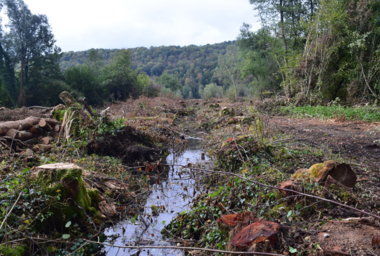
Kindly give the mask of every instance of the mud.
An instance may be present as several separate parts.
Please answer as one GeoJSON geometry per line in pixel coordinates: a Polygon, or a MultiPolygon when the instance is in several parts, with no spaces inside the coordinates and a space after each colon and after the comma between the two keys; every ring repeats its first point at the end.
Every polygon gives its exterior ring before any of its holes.
{"type": "Polygon", "coordinates": [[[158,148],[149,136],[129,126],[112,133],[107,133],[98,138],[95,139],[88,143],[87,148],[87,152],[90,154],[95,154],[105,156],[113,156],[122,159],[123,163],[129,165],[137,165],[146,162],[151,162],[159,160],[164,152],[164,150],[158,148]]]}

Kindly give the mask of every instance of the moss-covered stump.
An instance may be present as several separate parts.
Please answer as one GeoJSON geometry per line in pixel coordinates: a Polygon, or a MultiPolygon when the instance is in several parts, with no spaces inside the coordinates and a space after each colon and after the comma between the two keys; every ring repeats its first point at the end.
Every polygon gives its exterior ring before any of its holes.
{"type": "Polygon", "coordinates": [[[314,164],[308,169],[300,169],[295,172],[292,176],[292,180],[298,180],[311,182],[315,181],[323,185],[328,185],[332,183],[336,183],[348,187],[354,187],[356,183],[357,179],[356,175],[348,164],[335,162],[330,160],[323,163],[314,164]]]}
{"type": "Polygon", "coordinates": [[[83,172],[82,168],[74,164],[68,163],[56,163],[44,165],[34,168],[31,175],[36,185],[36,188],[43,193],[51,197],[51,199],[46,210],[49,213],[50,217],[43,223],[45,227],[53,228],[60,230],[64,226],[67,221],[77,220],[79,222],[87,222],[91,219],[95,220],[101,218],[102,214],[97,210],[100,197],[98,190],[87,187],[83,179],[83,172]]]}

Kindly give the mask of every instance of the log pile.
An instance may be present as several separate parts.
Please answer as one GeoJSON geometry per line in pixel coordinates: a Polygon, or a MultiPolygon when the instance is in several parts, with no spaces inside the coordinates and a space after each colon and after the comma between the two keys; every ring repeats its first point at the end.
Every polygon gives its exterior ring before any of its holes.
{"type": "Polygon", "coordinates": [[[48,145],[52,142],[54,135],[60,131],[61,127],[60,123],[56,120],[51,118],[42,118],[30,116],[22,120],[0,122],[0,138],[2,142],[13,146],[13,150],[15,146],[21,147],[20,146],[28,147],[33,146],[33,149],[38,151],[42,150],[43,151],[49,148],[48,145]]]}

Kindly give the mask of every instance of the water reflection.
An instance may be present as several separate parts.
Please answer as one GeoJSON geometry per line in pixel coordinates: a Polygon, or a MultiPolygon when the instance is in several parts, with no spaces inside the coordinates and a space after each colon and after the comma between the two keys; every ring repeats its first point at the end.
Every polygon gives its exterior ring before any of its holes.
{"type": "MultiPolygon", "coordinates": [[[[167,224],[169,224],[179,213],[190,209],[193,199],[197,196],[198,192],[193,176],[194,174],[189,170],[174,166],[170,167],[167,179],[159,184],[156,184],[151,187],[151,193],[147,200],[144,212],[140,215],[136,221],[127,220],[119,223],[105,231],[105,235],[110,236],[118,235],[119,237],[112,243],[121,246],[130,244],[149,245],[174,245],[162,237],[161,232],[167,224]]],[[[192,140],[187,150],[180,154],[170,154],[167,158],[167,163],[174,165],[181,165],[205,163],[209,160],[202,150],[197,149],[199,143],[192,140]]],[[[123,249],[112,247],[106,247],[105,252],[107,256],[122,255],[137,255],[141,256],[148,255],[185,255],[182,251],[178,250],[146,249],[142,250],[130,249],[123,249]]]]}

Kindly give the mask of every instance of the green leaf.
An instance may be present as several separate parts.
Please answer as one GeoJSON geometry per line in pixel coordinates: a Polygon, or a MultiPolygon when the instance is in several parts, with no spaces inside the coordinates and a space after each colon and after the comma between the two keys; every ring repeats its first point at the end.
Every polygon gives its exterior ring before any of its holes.
{"type": "Polygon", "coordinates": [[[69,228],[71,226],[72,222],[70,221],[68,221],[65,225],[66,228],[69,228]]]}
{"type": "Polygon", "coordinates": [[[290,247],[289,248],[289,252],[293,254],[298,252],[296,248],[290,247]]]}
{"type": "Polygon", "coordinates": [[[69,239],[70,238],[70,234],[63,234],[62,237],[64,239],[69,239]]]}

